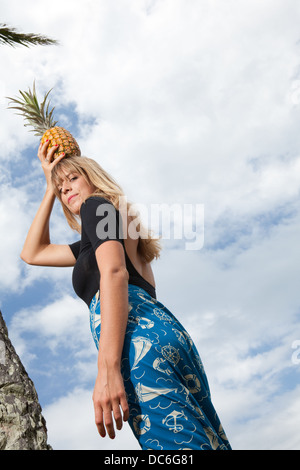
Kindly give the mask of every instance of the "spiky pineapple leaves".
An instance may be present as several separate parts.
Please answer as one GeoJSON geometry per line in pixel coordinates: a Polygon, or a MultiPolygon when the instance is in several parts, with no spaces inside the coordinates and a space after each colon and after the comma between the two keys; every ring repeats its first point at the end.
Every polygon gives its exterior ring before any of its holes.
{"type": "Polygon", "coordinates": [[[21,99],[6,97],[10,100],[8,108],[20,111],[18,114],[23,116],[25,120],[24,127],[32,127],[31,131],[35,133],[36,136],[43,136],[45,131],[55,126],[58,122],[53,119],[54,106],[49,112],[50,102],[47,98],[52,90],[51,88],[44,96],[43,102],[39,104],[36,93],[35,83],[34,81],[32,90],[29,88],[28,92],[19,91],[21,99]],[[14,104],[14,106],[10,106],[10,104],[14,104]]]}

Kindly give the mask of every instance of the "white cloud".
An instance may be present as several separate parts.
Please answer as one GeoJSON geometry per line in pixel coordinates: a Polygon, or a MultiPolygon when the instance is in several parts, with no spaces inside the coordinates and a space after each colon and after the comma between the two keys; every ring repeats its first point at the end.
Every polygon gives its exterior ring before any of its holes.
{"type": "Polygon", "coordinates": [[[50,404],[43,409],[43,414],[46,420],[48,433],[48,441],[54,450],[69,449],[75,450],[88,449],[94,445],[95,439],[95,433],[92,427],[93,422],[91,392],[86,390],[76,389],[73,393],[69,392],[65,397],[60,398],[57,402],[50,404]]]}
{"type": "Polygon", "coordinates": [[[242,423],[238,426],[239,430],[236,434],[236,441],[237,447],[243,449],[246,441],[248,448],[260,450],[298,450],[300,446],[299,434],[297,430],[297,426],[299,413],[299,385],[293,390],[274,398],[271,403],[265,402],[261,415],[250,421],[246,426],[242,423]]]}
{"type": "Polygon", "coordinates": [[[76,388],[54,403],[49,405],[42,410],[47,423],[48,433],[48,441],[54,450],[140,450],[140,447],[133,435],[128,423],[124,423],[123,427],[121,431],[116,431],[116,436],[113,441],[109,437],[101,438],[97,431],[94,421],[94,415],[92,397],[92,390],[76,388]]]}
{"type": "Polygon", "coordinates": [[[88,315],[86,307],[80,299],[71,297],[70,295],[63,295],[65,296],[43,306],[38,305],[16,312],[11,323],[12,334],[11,335],[16,348],[25,361],[27,349],[30,353],[31,344],[22,339],[23,334],[33,333],[38,338],[42,338],[42,343],[44,348],[49,348],[54,356],[59,347],[67,348],[75,352],[80,351],[82,347],[86,346],[88,333],[88,315]]]}
{"type": "Polygon", "coordinates": [[[0,252],[1,256],[0,273],[0,287],[4,290],[11,290],[16,293],[19,288],[19,282],[22,271],[22,263],[19,256],[23,245],[23,241],[20,235],[25,233],[25,228],[27,224],[27,212],[26,208],[27,202],[27,194],[23,191],[13,187],[8,182],[3,182],[0,187],[0,235],[1,245],[0,252]]]}

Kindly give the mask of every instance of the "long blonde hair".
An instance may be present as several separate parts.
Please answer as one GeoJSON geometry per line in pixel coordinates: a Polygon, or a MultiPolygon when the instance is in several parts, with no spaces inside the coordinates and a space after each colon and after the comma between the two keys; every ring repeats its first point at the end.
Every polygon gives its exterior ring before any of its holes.
{"type": "MultiPolygon", "coordinates": [[[[55,194],[60,201],[66,218],[69,225],[72,229],[80,233],[81,231],[80,217],[73,214],[61,200],[61,195],[58,188],[62,181],[62,169],[70,173],[75,172],[83,176],[88,184],[92,185],[97,189],[89,197],[97,195],[109,200],[118,211],[119,209],[120,198],[124,198],[125,196],[119,184],[94,160],[86,157],[78,156],[73,156],[62,159],[52,170],[52,183],[55,194]]],[[[139,238],[138,247],[138,251],[145,262],[150,262],[154,259],[159,257],[161,249],[160,241],[152,235],[152,232],[144,227],[139,219],[137,214],[135,214],[135,221],[136,227],[143,236],[139,238]]],[[[127,201],[127,213],[134,214],[132,204],[127,201]]]]}

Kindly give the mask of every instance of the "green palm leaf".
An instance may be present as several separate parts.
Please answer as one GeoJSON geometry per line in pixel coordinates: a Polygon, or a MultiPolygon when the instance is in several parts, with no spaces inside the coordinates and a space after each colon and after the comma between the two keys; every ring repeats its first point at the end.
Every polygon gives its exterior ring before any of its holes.
{"type": "Polygon", "coordinates": [[[59,43],[55,40],[38,34],[31,33],[25,34],[27,33],[21,33],[17,32],[15,28],[11,28],[5,24],[0,24],[0,45],[2,44],[12,46],[20,45],[28,47],[31,45],[54,45],[59,43]]]}

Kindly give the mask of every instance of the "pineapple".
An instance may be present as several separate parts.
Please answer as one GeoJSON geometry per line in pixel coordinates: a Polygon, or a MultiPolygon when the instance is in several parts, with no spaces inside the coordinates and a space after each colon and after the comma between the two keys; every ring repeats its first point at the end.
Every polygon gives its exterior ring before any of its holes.
{"type": "Polygon", "coordinates": [[[9,98],[10,102],[19,106],[9,106],[9,109],[18,109],[25,118],[25,126],[31,126],[36,135],[41,137],[41,143],[45,143],[49,139],[49,148],[57,145],[59,146],[54,155],[54,160],[64,152],[66,156],[77,155],[81,154],[80,149],[76,141],[70,132],[61,127],[55,125],[58,123],[53,118],[54,107],[49,111],[50,102],[48,101],[48,97],[51,91],[50,89],[45,95],[43,102],[39,105],[36,94],[35,85],[34,82],[32,91],[25,92],[19,91],[23,99],[9,98]]]}

